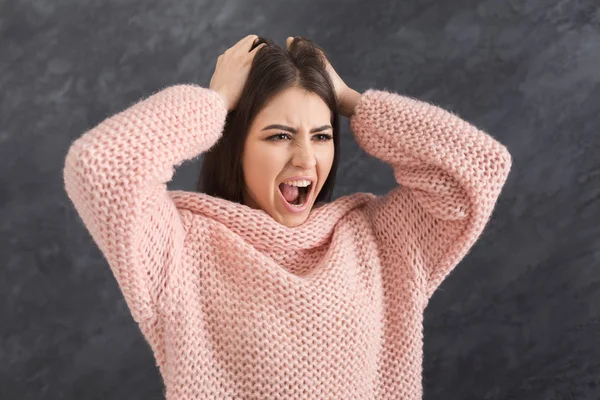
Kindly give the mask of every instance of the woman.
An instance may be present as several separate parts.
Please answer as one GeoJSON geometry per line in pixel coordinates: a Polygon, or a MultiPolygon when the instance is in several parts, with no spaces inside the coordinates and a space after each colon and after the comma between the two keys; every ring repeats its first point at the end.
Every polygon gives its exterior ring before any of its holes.
{"type": "Polygon", "coordinates": [[[64,172],[66,191],[112,269],[132,313],[154,353],[169,399],[418,399],[422,397],[422,314],[431,295],[477,240],[491,214],[511,167],[511,157],[506,148],[487,134],[439,107],[391,92],[370,89],[361,94],[349,88],[334,71],[323,52],[309,40],[289,37],[287,50],[250,34],[220,56],[208,89],[194,85],[176,85],[163,90],[100,123],[73,143],[67,155],[64,172]],[[330,201],[339,153],[339,113],[350,118],[350,127],[356,141],[367,152],[392,166],[398,186],[382,197],[362,192],[330,201]],[[205,152],[200,184],[204,193],[166,190],[176,166],[205,152]]]}

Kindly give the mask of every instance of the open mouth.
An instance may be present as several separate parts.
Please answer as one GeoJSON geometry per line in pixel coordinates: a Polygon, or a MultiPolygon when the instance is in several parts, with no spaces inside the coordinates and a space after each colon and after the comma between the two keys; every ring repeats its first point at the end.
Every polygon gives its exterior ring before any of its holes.
{"type": "Polygon", "coordinates": [[[304,205],[308,198],[313,186],[313,182],[306,187],[297,187],[298,195],[295,199],[291,201],[287,200],[284,194],[284,183],[279,184],[279,189],[282,193],[283,197],[289,204],[299,207],[304,205]]]}

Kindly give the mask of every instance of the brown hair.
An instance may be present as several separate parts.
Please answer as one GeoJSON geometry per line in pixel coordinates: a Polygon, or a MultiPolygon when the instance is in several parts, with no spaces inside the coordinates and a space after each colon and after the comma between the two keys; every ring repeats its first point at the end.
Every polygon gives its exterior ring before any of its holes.
{"type": "Polygon", "coordinates": [[[200,175],[197,184],[197,191],[242,204],[242,193],[244,185],[241,157],[247,135],[253,119],[270,99],[291,87],[297,87],[319,96],[331,110],[331,123],[333,130],[334,154],[333,162],[329,175],[315,201],[315,206],[320,202],[327,202],[331,201],[339,157],[339,116],[334,87],[325,68],[325,52],[310,40],[297,35],[287,49],[283,49],[270,40],[260,37],[255,42],[250,50],[263,43],[267,43],[255,55],[237,107],[227,114],[222,136],[203,156],[200,175]]]}

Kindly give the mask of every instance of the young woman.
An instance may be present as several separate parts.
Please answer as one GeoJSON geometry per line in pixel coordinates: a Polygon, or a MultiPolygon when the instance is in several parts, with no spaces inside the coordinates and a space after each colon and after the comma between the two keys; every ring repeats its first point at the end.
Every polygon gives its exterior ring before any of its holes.
{"type": "Polygon", "coordinates": [[[414,399],[422,397],[423,311],[435,290],[475,243],[490,217],[510,169],[511,157],[505,146],[457,116],[434,105],[388,91],[370,89],[361,94],[349,88],[334,71],[322,50],[309,40],[289,37],[286,50],[251,34],[219,56],[209,89],[191,84],[173,85],[109,118],[74,141],[66,157],[64,175],[66,191],[112,269],[133,316],[155,354],[168,399],[414,399]],[[391,165],[398,185],[383,197],[361,192],[330,201],[339,155],[339,114],[349,117],[351,130],[358,144],[369,154],[391,165]],[[175,167],[204,153],[199,193],[166,190],[175,167]]]}

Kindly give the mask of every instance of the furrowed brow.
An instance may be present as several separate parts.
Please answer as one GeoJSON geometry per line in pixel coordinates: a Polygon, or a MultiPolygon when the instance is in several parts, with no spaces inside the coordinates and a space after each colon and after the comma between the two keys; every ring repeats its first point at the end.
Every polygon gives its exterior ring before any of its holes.
{"type": "MultiPolygon", "coordinates": [[[[283,130],[296,134],[298,131],[294,128],[278,124],[272,124],[262,129],[262,131],[272,129],[276,129],[283,130]]],[[[310,133],[314,133],[324,131],[333,128],[329,125],[324,125],[319,127],[311,129],[310,133]]]]}

